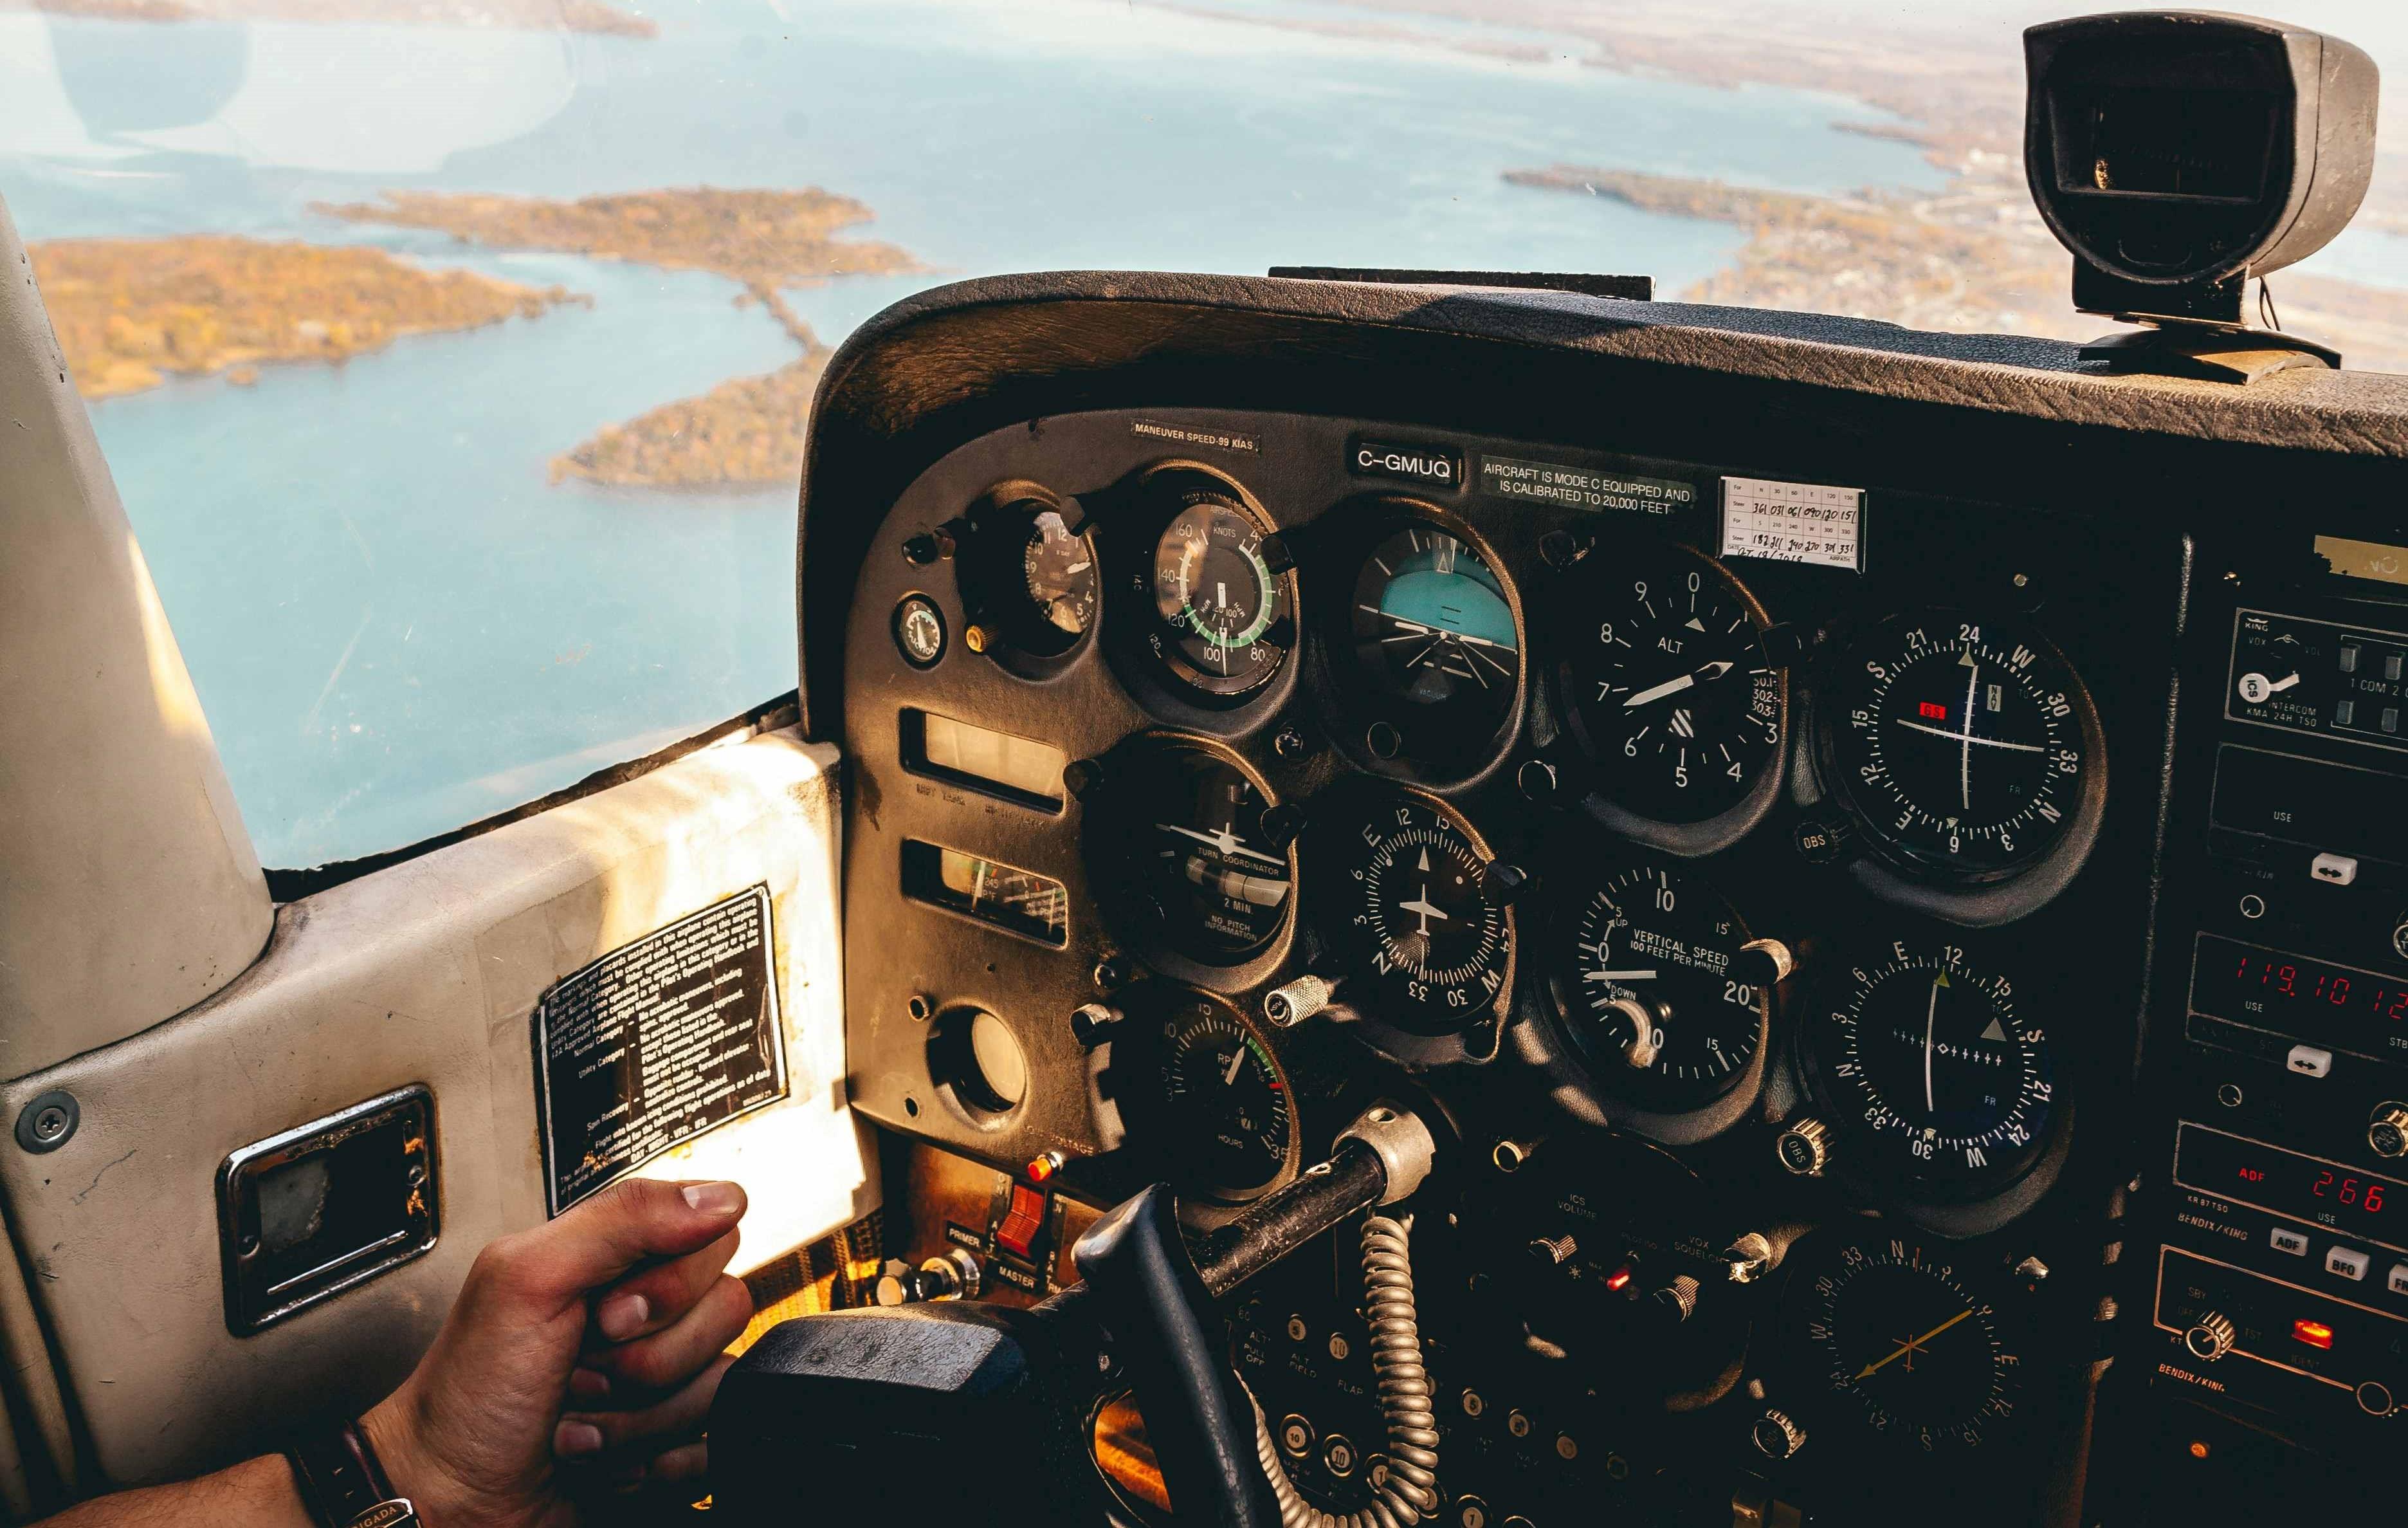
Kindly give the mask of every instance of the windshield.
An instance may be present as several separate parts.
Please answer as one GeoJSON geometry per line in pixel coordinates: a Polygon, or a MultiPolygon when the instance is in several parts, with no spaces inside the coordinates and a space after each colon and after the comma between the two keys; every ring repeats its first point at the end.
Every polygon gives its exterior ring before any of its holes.
{"type": "MultiPolygon", "coordinates": [[[[270,865],[301,866],[393,848],[509,808],[738,713],[795,685],[792,552],[805,411],[829,350],[867,315],[915,289],[969,275],[1034,268],[1134,267],[1259,273],[1275,263],[1650,274],[1659,296],[1854,313],[1928,327],[2091,338],[2108,325],[2070,310],[2066,258],[2031,212],[2020,166],[2021,26],[2064,7],[1643,0],[44,0],[0,4],[0,178],[262,853],[270,865]]],[[[2339,346],[2353,366],[2408,370],[2408,136],[2393,114],[2368,206],[2341,241],[2271,284],[2282,323],[2339,346]]],[[[2340,33],[2408,79],[2408,24],[2389,0],[2307,0],[2283,17],[2340,33]]]]}

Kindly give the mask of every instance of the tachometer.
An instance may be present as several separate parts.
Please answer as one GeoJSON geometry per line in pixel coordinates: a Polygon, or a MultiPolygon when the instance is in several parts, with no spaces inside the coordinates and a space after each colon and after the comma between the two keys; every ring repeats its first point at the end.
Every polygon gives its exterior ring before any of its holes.
{"type": "Polygon", "coordinates": [[[1344,1001],[1415,1033],[1450,1034],[1498,1010],[1509,989],[1513,951],[1513,917],[1490,880],[1490,858],[1468,822],[1447,806],[1412,791],[1362,792],[1341,808],[1317,803],[1313,815],[1315,873],[1325,877],[1320,920],[1341,955],[1344,1001]]]}
{"type": "Polygon", "coordinates": [[[1166,1108],[1163,1135],[1178,1165],[1182,1184],[1212,1197],[1233,1203],[1254,1197],[1273,1186],[1290,1167],[1296,1138],[1288,1082],[1266,1045],[1235,1013],[1216,1002],[1199,999],[1183,1006],[1163,1023],[1159,1078],[1166,1108]]]}
{"type": "Polygon", "coordinates": [[[1895,615],[1864,631],[1839,660],[1831,687],[1817,699],[1819,748],[1824,781],[1860,821],[1884,858],[1922,878],[1970,885],[2004,879],[2049,855],[2084,815],[2087,778],[2103,768],[2096,713],[2078,677],[2052,645],[2019,623],[1937,610],[1895,615]]]}
{"type": "Polygon", "coordinates": [[[1719,564],[1693,551],[1667,544],[1633,554],[1596,551],[1581,560],[1556,604],[1562,655],[1559,674],[1570,728],[1596,773],[1595,794],[1608,806],[1638,818],[1677,826],[1727,821],[1732,830],[1683,849],[1698,853],[1723,846],[1755,820],[1743,808],[1767,800],[1786,716],[1786,678],[1769,662],[1760,637],[1769,621],[1760,605],[1719,564]]]}

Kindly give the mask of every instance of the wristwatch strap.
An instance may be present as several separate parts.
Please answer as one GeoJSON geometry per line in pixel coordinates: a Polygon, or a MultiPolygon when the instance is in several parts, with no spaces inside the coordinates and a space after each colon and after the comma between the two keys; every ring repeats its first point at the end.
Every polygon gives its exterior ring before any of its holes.
{"type": "Polygon", "coordinates": [[[368,1441],[354,1420],[345,1420],[306,1427],[288,1443],[285,1452],[294,1472],[302,1502],[321,1528],[418,1528],[419,1520],[412,1503],[394,1492],[368,1441]]]}

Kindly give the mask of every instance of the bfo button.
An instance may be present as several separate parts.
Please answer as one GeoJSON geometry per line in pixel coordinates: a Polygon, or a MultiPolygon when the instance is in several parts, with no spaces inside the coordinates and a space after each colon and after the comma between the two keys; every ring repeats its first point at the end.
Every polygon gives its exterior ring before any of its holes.
{"type": "Polygon", "coordinates": [[[2368,1270],[2370,1260],[2369,1254],[2363,1251],[2336,1246],[2328,1249],[2324,1262],[2325,1271],[2354,1281],[2362,1281],[2368,1270]]]}
{"type": "Polygon", "coordinates": [[[2332,1061],[2332,1053],[2329,1050],[2299,1044],[2291,1048],[2286,1059],[2286,1069],[2294,1074],[2321,1078],[2329,1074],[2332,1061]]]}

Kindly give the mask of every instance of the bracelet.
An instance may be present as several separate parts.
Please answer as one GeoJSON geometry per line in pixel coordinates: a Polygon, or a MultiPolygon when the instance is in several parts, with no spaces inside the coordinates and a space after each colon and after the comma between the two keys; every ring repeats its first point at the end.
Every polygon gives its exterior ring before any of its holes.
{"type": "Polygon", "coordinates": [[[303,1505],[320,1528],[419,1528],[420,1521],[411,1501],[395,1493],[368,1440],[354,1420],[317,1423],[295,1434],[283,1450],[293,1468],[303,1505]]]}

